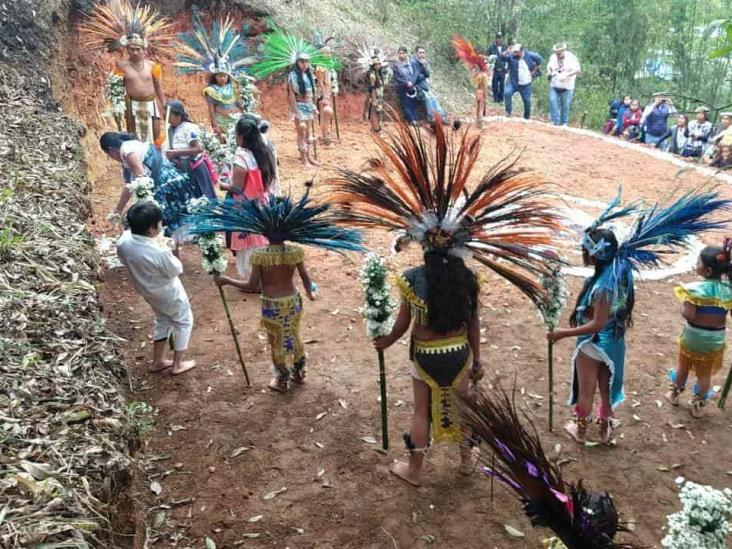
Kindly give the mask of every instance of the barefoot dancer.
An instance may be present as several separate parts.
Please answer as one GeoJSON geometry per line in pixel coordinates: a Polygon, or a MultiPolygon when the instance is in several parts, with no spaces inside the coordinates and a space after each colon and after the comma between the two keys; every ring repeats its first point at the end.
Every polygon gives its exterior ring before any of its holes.
{"type": "Polygon", "coordinates": [[[316,88],[314,74],[310,65],[310,55],[304,52],[299,52],[296,57],[296,62],[288,76],[288,96],[290,108],[290,118],[294,125],[296,131],[298,148],[301,164],[315,166],[319,165],[312,153],[312,143],[316,138],[311,130],[317,111],[314,101],[314,96],[316,88]]]}
{"type": "Polygon", "coordinates": [[[195,367],[195,361],[184,361],[184,355],[187,350],[193,326],[193,317],[188,297],[179,277],[183,272],[183,266],[170,250],[162,249],[154,240],[162,230],[162,213],[159,207],[152,202],[137,202],[126,212],[130,230],[125,232],[116,242],[117,254],[122,264],[127,268],[134,286],[151,307],[155,317],[153,357],[151,372],[161,372],[170,368],[173,375],[180,374],[195,367]],[[164,359],[166,346],[171,334],[173,338],[174,358],[172,361],[164,359]]]}
{"type": "Polygon", "coordinates": [[[269,197],[267,202],[247,201],[240,204],[224,201],[211,204],[192,216],[188,232],[195,234],[217,231],[237,231],[264,236],[271,244],[254,252],[252,259],[253,272],[249,280],[237,280],[221,276],[215,281],[219,286],[232,285],[246,291],[259,292],[261,287],[262,326],[267,332],[272,355],[273,377],[269,385],[270,389],[280,392],[287,392],[289,380],[301,385],[305,378],[306,357],[300,333],[300,326],[303,310],[302,299],[293,281],[296,271],[301,278],[306,295],[311,301],[315,299],[314,286],[305,266],[303,248],[286,242],[322,247],[326,249],[362,251],[360,231],[333,227],[334,215],[327,213],[328,205],[312,205],[308,196],[309,190],[298,202],[289,197],[269,197]],[[288,365],[292,360],[292,370],[288,365]]]}
{"type": "Polygon", "coordinates": [[[600,442],[607,443],[611,442],[613,409],[624,400],[623,385],[625,358],[625,331],[632,323],[632,313],[634,305],[634,272],[642,265],[657,265],[663,256],[687,245],[688,237],[701,231],[722,227],[724,223],[706,220],[710,213],[729,207],[730,202],[718,199],[716,193],[689,192],[664,209],[657,205],[641,214],[632,229],[629,237],[620,245],[612,230],[602,227],[603,223],[638,212],[636,205],[620,208],[620,194],[584,234],[582,245],[584,263],[595,268],[593,276],[587,279],[579,295],[570,321],[572,328],[559,329],[546,335],[552,342],[569,337],[577,337],[577,344],[573,359],[573,377],[570,404],[574,406],[573,417],[564,427],[567,432],[576,442],[583,443],[587,440],[587,428],[590,423],[595,393],[599,386],[600,402],[597,421],[600,429],[600,442]],[[663,246],[656,250],[645,249],[655,245],[663,246]]]}
{"type": "MultiPolygon", "coordinates": [[[[467,433],[456,416],[457,394],[465,393],[469,380],[480,378],[478,287],[475,274],[465,266],[464,259],[472,257],[519,287],[536,302],[545,294],[537,278],[546,271],[545,265],[553,232],[559,225],[557,216],[540,201],[545,188],[540,181],[504,164],[493,167],[471,191],[466,186],[480,149],[480,135],[475,131],[445,132],[438,113],[433,134],[401,122],[395,126],[395,134],[374,140],[388,162],[380,157],[371,159],[365,172],[344,171],[330,182],[334,189],[332,200],[343,207],[339,213],[344,222],[357,226],[400,231],[396,249],[411,241],[419,243],[424,251],[424,266],[406,271],[398,283],[403,298],[400,313],[392,333],[373,342],[379,350],[394,343],[412,325],[410,357],[413,363],[414,418],[412,432],[405,437],[410,456],[409,462],[395,462],[391,472],[414,486],[420,483],[424,454],[429,444],[429,427],[431,423],[435,441],[463,442],[467,433]]],[[[471,450],[466,444],[461,450],[462,472],[470,473],[471,450]]]]}
{"type": "Polygon", "coordinates": [[[482,128],[483,118],[486,114],[486,101],[488,90],[491,80],[491,76],[489,66],[485,57],[476,51],[470,42],[459,35],[453,37],[452,43],[458,57],[465,65],[469,69],[471,81],[474,87],[474,97],[476,105],[476,123],[482,128]]]}
{"type": "Polygon", "coordinates": [[[133,7],[129,0],[117,0],[108,4],[98,4],[88,19],[79,26],[80,31],[88,37],[86,45],[94,50],[106,47],[107,51],[114,52],[126,48],[127,58],[117,62],[114,73],[123,77],[127,97],[126,102],[126,122],[128,132],[136,135],[139,140],[154,143],[159,149],[166,139],[161,123],[162,113],[166,100],[161,86],[162,66],[158,63],[146,58],[146,53],[167,55],[172,52],[170,45],[175,35],[171,31],[171,23],[149,7],[137,5],[133,7]]]}
{"type": "Polygon", "coordinates": [[[331,134],[333,114],[331,91],[332,86],[331,81],[330,70],[323,66],[317,66],[314,73],[316,78],[317,98],[317,110],[319,114],[319,123],[321,130],[321,140],[324,145],[329,145],[333,143],[333,139],[331,134]]]}
{"type": "Polygon", "coordinates": [[[726,346],[726,313],[732,309],[732,287],[729,280],[732,273],[730,261],[730,241],[726,239],[723,247],[707,246],[701,251],[695,272],[704,280],[678,286],[675,290],[675,294],[683,303],[682,315],[686,322],[679,343],[679,355],[677,369],[669,371],[670,389],[665,398],[674,406],[678,406],[680,394],[684,391],[690,371],[696,374],[697,380],[689,406],[690,414],[697,419],[702,416],[705,404],[712,394],[711,387],[712,376],[722,368],[724,353],[726,346]]]}

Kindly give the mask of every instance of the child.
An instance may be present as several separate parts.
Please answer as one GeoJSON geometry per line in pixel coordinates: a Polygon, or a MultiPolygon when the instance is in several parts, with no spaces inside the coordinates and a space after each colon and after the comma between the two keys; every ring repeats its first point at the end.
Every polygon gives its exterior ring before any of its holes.
{"type": "Polygon", "coordinates": [[[707,400],[710,396],[711,377],[721,369],[726,342],[725,332],[727,311],[732,310],[732,287],[729,282],[730,274],[730,242],[726,241],[724,247],[708,246],[701,251],[697,264],[696,271],[704,280],[688,284],[682,284],[675,289],[675,295],[683,304],[682,315],[686,322],[679,343],[679,356],[677,369],[669,371],[670,388],[665,397],[674,406],[678,406],[680,394],[684,391],[690,370],[693,370],[697,377],[697,383],[694,388],[694,395],[689,403],[691,415],[696,418],[700,418],[707,400]]]}
{"type": "Polygon", "coordinates": [[[160,372],[170,369],[174,376],[195,368],[195,360],[184,361],[183,357],[187,349],[193,325],[193,317],[188,297],[179,277],[183,272],[182,264],[170,251],[162,249],[155,240],[162,230],[162,212],[154,202],[138,202],[127,211],[127,220],[130,227],[116,242],[117,254],[122,264],[128,269],[133,285],[153,309],[155,317],[153,357],[151,372],[160,372]],[[174,355],[173,361],[165,360],[165,348],[171,333],[173,337],[174,355]]]}
{"type": "Polygon", "coordinates": [[[632,323],[632,313],[634,306],[634,272],[642,265],[657,265],[663,256],[687,245],[688,237],[701,231],[723,227],[724,223],[706,220],[708,216],[718,210],[729,208],[730,201],[718,199],[716,192],[687,192],[666,208],[655,205],[640,215],[626,240],[619,243],[613,231],[601,226],[609,221],[635,213],[638,208],[634,205],[619,209],[620,193],[616,198],[585,233],[582,242],[584,264],[594,266],[595,272],[585,283],[579,295],[570,322],[572,328],[556,330],[547,334],[549,341],[556,341],[569,337],[577,337],[576,349],[572,359],[573,375],[570,404],[574,406],[573,417],[565,426],[567,433],[577,442],[583,444],[587,441],[587,428],[590,422],[596,388],[600,390],[600,404],[597,422],[600,428],[600,441],[605,444],[611,443],[613,409],[624,400],[623,381],[625,358],[625,331],[632,323]],[[648,246],[664,246],[657,250],[647,250],[648,246]]]}
{"type": "Polygon", "coordinates": [[[360,231],[333,227],[335,219],[328,211],[328,205],[310,205],[309,190],[297,203],[289,197],[270,197],[264,202],[249,200],[238,204],[227,201],[213,201],[189,218],[188,233],[199,234],[215,231],[240,231],[264,236],[271,244],[254,252],[252,259],[253,271],[249,280],[236,280],[224,276],[215,278],[218,286],[231,285],[247,291],[261,291],[262,325],[268,334],[272,357],[274,377],[268,387],[276,392],[287,392],[289,379],[298,384],[304,383],[306,358],[299,330],[302,313],[302,300],[293,280],[296,269],[300,276],[308,299],[314,300],[315,285],[311,281],[304,263],[304,253],[301,247],[285,244],[289,242],[312,245],[335,250],[362,251],[360,231]],[[293,363],[292,372],[288,366],[289,358],[293,363]]]}

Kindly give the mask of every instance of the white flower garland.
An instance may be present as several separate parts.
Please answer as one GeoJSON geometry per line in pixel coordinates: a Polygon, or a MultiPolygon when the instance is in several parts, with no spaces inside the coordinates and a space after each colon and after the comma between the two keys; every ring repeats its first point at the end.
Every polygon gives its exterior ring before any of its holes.
{"type": "Polygon", "coordinates": [[[390,294],[391,289],[388,280],[388,269],[384,260],[376,254],[371,253],[365,258],[361,273],[361,281],[363,285],[365,301],[364,306],[360,309],[360,313],[363,317],[369,337],[373,338],[387,335],[391,331],[394,321],[392,316],[396,305],[390,294]]]}
{"type": "Polygon", "coordinates": [[[339,95],[339,89],[338,74],[335,69],[329,69],[329,73],[331,85],[331,93],[334,97],[339,95]]]}
{"type": "Polygon", "coordinates": [[[141,176],[133,179],[127,186],[131,193],[135,202],[142,201],[150,201],[158,204],[154,198],[154,183],[153,179],[147,176],[141,176]]]}
{"type": "Polygon", "coordinates": [[[126,94],[123,77],[111,72],[107,79],[105,87],[105,94],[110,106],[109,113],[115,116],[123,115],[126,109],[126,104],[125,100],[126,94]]]}
{"type": "MultiPolygon", "coordinates": [[[[220,234],[212,232],[203,234],[197,237],[196,242],[201,252],[202,257],[201,264],[206,273],[213,276],[217,276],[223,274],[226,270],[228,262],[223,253],[224,244],[222,236],[220,234]]],[[[209,199],[205,197],[191,199],[188,203],[188,209],[191,215],[209,203],[209,199]]]]}
{"type": "Polygon", "coordinates": [[[566,299],[568,294],[565,281],[561,271],[561,264],[557,261],[550,261],[549,268],[552,273],[541,277],[541,286],[547,290],[548,297],[546,301],[539,305],[539,311],[544,323],[548,330],[553,331],[558,326],[562,311],[565,305],[566,299]]]}
{"type": "Polygon", "coordinates": [[[726,540],[730,531],[729,517],[732,512],[732,490],[726,489],[721,491],[708,486],[699,485],[680,477],[675,480],[681,488],[679,496],[683,506],[681,511],[668,516],[668,533],[661,542],[662,546],[672,549],[725,549],[727,545],[726,540]]]}
{"type": "Polygon", "coordinates": [[[226,144],[222,144],[216,135],[210,132],[204,131],[201,134],[201,142],[213,165],[217,167],[228,165],[231,161],[230,147],[226,144]]]}
{"type": "Polygon", "coordinates": [[[259,91],[255,84],[256,79],[246,74],[241,74],[238,79],[240,94],[240,102],[245,113],[257,113],[258,103],[259,91]]]}

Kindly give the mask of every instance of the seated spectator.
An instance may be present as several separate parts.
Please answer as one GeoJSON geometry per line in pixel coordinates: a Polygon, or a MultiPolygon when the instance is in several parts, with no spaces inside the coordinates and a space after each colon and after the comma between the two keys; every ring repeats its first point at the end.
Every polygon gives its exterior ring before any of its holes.
{"type": "Polygon", "coordinates": [[[437,98],[431,89],[431,84],[430,80],[431,74],[425,48],[418,45],[415,49],[415,54],[411,61],[413,72],[415,76],[415,81],[414,85],[418,92],[418,98],[424,101],[427,117],[430,122],[434,121],[435,112],[439,114],[444,123],[447,119],[447,115],[440,105],[437,98]]]}
{"type": "Polygon", "coordinates": [[[614,129],[613,134],[617,136],[621,136],[623,132],[623,117],[625,112],[629,110],[632,100],[631,96],[625,96],[623,100],[622,104],[619,108],[617,113],[617,117],[614,129]]]}
{"type": "Polygon", "coordinates": [[[609,114],[608,119],[604,125],[602,130],[604,134],[610,134],[615,128],[619,110],[623,106],[623,101],[618,99],[613,99],[608,103],[609,107],[609,114]]]}
{"type": "Polygon", "coordinates": [[[732,145],[723,145],[719,147],[719,152],[709,165],[719,169],[727,169],[732,168],[732,145]]]}
{"type": "Polygon", "coordinates": [[[414,67],[409,57],[407,48],[403,46],[398,48],[398,58],[392,68],[392,72],[394,79],[394,84],[406,121],[410,124],[416,124],[417,118],[417,90],[415,86],[417,78],[414,67]]]}
{"type": "Polygon", "coordinates": [[[638,100],[632,100],[628,109],[624,111],[621,128],[622,136],[629,141],[637,140],[640,135],[640,125],[642,114],[638,100]]]}
{"type": "Polygon", "coordinates": [[[732,112],[724,112],[720,114],[720,123],[714,126],[711,132],[709,141],[704,152],[704,158],[710,162],[718,155],[720,146],[724,144],[728,145],[732,145],[732,112]]]}
{"type": "Polygon", "coordinates": [[[679,113],[677,116],[677,123],[669,129],[656,146],[673,154],[680,155],[683,151],[688,139],[686,135],[687,127],[687,118],[685,114],[679,113]]]}
{"type": "Polygon", "coordinates": [[[709,139],[712,129],[711,123],[707,120],[708,116],[708,109],[705,107],[700,107],[696,109],[696,119],[689,123],[686,133],[688,139],[681,156],[687,158],[700,158],[709,139]]]}
{"type": "Polygon", "coordinates": [[[668,131],[668,117],[676,112],[671,100],[665,95],[660,93],[656,93],[652,103],[647,106],[642,115],[641,125],[644,135],[644,143],[655,146],[668,131]]]}

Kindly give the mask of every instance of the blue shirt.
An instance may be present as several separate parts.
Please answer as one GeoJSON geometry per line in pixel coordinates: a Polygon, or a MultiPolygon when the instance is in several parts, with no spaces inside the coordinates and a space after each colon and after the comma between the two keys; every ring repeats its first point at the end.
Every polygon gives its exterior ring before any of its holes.
{"type": "MultiPolygon", "coordinates": [[[[514,87],[518,87],[518,77],[519,69],[518,67],[520,58],[516,58],[510,53],[507,58],[509,69],[511,83],[514,87]]],[[[543,62],[543,58],[538,54],[524,49],[523,59],[526,63],[530,72],[533,74],[534,69],[543,62]]]]}
{"type": "Polygon", "coordinates": [[[667,121],[669,114],[669,106],[665,103],[661,103],[653,108],[646,118],[646,132],[652,136],[657,137],[664,135],[668,129],[667,121]]]}
{"type": "Polygon", "coordinates": [[[409,59],[404,62],[397,61],[393,66],[393,74],[395,86],[398,90],[405,91],[409,89],[406,83],[411,82],[414,86],[416,78],[412,62],[409,59]]]}

